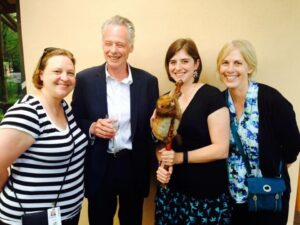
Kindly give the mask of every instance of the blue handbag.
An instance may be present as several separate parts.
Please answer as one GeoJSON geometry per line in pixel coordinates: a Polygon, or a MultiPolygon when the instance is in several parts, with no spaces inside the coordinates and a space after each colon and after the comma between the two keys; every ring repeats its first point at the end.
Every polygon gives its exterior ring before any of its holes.
{"type": "Polygon", "coordinates": [[[264,211],[269,211],[278,212],[282,211],[282,195],[286,188],[284,180],[281,178],[277,178],[255,177],[250,177],[247,179],[248,185],[248,207],[249,211],[253,212],[264,211]]]}
{"type": "Polygon", "coordinates": [[[231,121],[231,131],[234,139],[244,161],[247,172],[248,197],[248,209],[250,212],[267,211],[280,212],[282,209],[282,199],[283,193],[286,189],[285,181],[281,177],[282,163],[281,161],[279,167],[280,176],[278,177],[266,178],[268,177],[252,177],[251,173],[250,164],[247,156],[243,148],[239,135],[238,135],[236,126],[234,122],[235,121],[231,121]]]}

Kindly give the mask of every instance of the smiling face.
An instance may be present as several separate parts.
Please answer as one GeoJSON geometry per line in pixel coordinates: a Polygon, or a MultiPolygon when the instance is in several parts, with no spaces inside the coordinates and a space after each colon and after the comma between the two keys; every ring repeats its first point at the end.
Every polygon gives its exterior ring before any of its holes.
{"type": "Polygon", "coordinates": [[[129,54],[133,51],[133,47],[132,44],[130,44],[129,40],[128,31],[126,27],[122,25],[108,25],[104,31],[103,32],[103,46],[104,56],[108,66],[108,69],[123,69],[127,68],[127,61],[129,54]]]}
{"type": "Polygon", "coordinates": [[[246,62],[245,60],[238,49],[232,49],[224,58],[221,62],[220,64],[219,71],[220,77],[223,82],[228,88],[233,89],[242,89],[248,86],[249,74],[252,73],[252,70],[246,62]]]}
{"type": "Polygon", "coordinates": [[[43,83],[43,87],[41,89],[42,93],[53,98],[61,100],[69,94],[73,89],[75,85],[75,68],[73,62],[66,56],[61,55],[57,55],[48,59],[47,64],[44,70],[40,72],[40,79],[43,83]]]}
{"type": "Polygon", "coordinates": [[[199,61],[195,62],[195,60],[183,49],[179,51],[170,59],[168,68],[170,76],[177,82],[177,81],[182,80],[184,84],[190,83],[190,84],[194,82],[193,73],[198,68],[199,64],[199,61]]]}

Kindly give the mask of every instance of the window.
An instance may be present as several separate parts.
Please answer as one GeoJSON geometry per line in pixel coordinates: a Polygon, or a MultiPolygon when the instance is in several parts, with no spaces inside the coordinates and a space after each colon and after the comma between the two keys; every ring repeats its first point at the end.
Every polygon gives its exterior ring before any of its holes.
{"type": "Polygon", "coordinates": [[[24,71],[23,67],[22,58],[22,49],[20,37],[21,37],[18,32],[18,26],[19,26],[17,14],[16,12],[11,13],[7,13],[3,7],[0,13],[0,35],[1,33],[0,42],[0,122],[2,119],[4,114],[9,107],[14,104],[14,102],[22,96],[25,92],[25,74],[20,71],[24,71]]]}

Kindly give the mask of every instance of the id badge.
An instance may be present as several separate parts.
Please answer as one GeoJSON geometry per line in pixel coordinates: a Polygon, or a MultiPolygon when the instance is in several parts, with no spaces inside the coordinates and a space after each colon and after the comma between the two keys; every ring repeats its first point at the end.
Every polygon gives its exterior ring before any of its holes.
{"type": "Polygon", "coordinates": [[[56,208],[51,208],[47,210],[48,218],[48,225],[62,225],[61,220],[60,207],[54,207],[56,208]]]}

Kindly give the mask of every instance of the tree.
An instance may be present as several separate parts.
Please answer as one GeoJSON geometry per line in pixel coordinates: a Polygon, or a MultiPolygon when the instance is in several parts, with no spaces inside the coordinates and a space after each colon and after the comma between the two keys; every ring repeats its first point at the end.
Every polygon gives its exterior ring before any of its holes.
{"type": "MultiPolygon", "coordinates": [[[[17,29],[13,30],[15,26],[8,26],[16,23],[16,13],[8,15],[4,14],[5,16],[0,15],[0,50],[1,48],[0,55],[1,60],[0,73],[0,108],[5,112],[7,109],[12,104],[12,100],[8,93],[9,90],[13,91],[14,95],[20,92],[14,90],[16,85],[14,85],[14,89],[10,88],[9,87],[6,81],[8,79],[4,75],[4,63],[5,61],[9,63],[11,68],[15,71],[20,71],[20,62],[19,43],[18,38],[17,29]]],[[[21,88],[17,88],[18,91],[21,88]]]]}
{"type": "MultiPolygon", "coordinates": [[[[4,61],[5,61],[9,62],[14,71],[20,71],[20,60],[19,45],[18,36],[17,32],[14,31],[4,23],[3,26],[3,37],[4,49],[4,61]]],[[[15,14],[11,14],[11,17],[16,20],[16,14],[14,13],[15,14]]]]}

